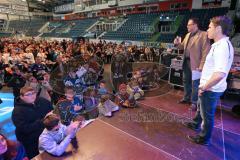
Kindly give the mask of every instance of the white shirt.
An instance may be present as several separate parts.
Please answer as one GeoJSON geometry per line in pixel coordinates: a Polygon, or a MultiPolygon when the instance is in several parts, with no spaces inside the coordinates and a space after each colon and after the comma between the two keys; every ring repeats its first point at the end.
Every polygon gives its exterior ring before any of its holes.
{"type": "Polygon", "coordinates": [[[205,63],[203,67],[202,74],[200,81],[200,86],[204,86],[209,79],[210,79],[214,72],[220,72],[225,73],[225,77],[218,82],[217,84],[210,88],[211,91],[216,92],[223,92],[226,90],[227,86],[226,80],[233,61],[234,51],[234,50],[230,41],[229,42],[229,37],[224,37],[226,38],[223,38],[211,45],[211,48],[208,55],[207,55],[205,63]]]}

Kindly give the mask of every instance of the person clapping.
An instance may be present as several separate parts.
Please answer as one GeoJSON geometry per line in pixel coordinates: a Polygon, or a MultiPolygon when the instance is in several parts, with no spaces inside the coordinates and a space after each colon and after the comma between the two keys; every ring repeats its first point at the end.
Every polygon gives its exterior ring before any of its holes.
{"type": "Polygon", "coordinates": [[[63,125],[60,121],[60,119],[58,115],[51,113],[45,117],[43,122],[45,127],[45,128],[39,138],[39,152],[41,153],[45,151],[53,155],[57,156],[61,156],[65,151],[68,146],[71,142],[73,138],[75,138],[76,133],[78,128],[79,128],[81,122],[77,121],[73,122],[68,126],[63,125]]]}

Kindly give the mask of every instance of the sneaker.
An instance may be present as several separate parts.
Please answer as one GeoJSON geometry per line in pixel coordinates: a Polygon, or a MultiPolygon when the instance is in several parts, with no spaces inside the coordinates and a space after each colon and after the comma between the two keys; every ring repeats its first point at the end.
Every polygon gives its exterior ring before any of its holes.
{"type": "Polygon", "coordinates": [[[209,141],[204,140],[204,138],[198,135],[196,136],[192,136],[188,135],[187,138],[191,141],[197,144],[208,146],[210,145],[209,141]]]}
{"type": "Polygon", "coordinates": [[[184,127],[185,125],[186,127],[191,129],[197,132],[198,131],[200,131],[200,129],[197,125],[192,122],[187,122],[183,123],[184,127]]]}
{"type": "Polygon", "coordinates": [[[106,113],[105,112],[104,116],[109,117],[113,116],[112,115],[112,113],[110,112],[106,113]]]}
{"type": "Polygon", "coordinates": [[[119,107],[118,106],[114,106],[112,109],[112,112],[118,111],[119,109],[119,107]]]}
{"type": "Polygon", "coordinates": [[[191,104],[191,102],[183,99],[179,101],[178,100],[178,104],[191,104]]]}

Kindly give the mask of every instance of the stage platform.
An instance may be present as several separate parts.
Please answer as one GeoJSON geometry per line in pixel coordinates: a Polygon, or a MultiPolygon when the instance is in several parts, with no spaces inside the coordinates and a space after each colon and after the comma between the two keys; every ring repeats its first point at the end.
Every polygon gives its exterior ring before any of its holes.
{"type": "MultiPolygon", "coordinates": [[[[84,128],[78,131],[77,138],[79,147],[77,151],[72,151],[71,146],[68,147],[67,153],[60,157],[54,157],[46,153],[38,155],[34,160],[58,160],[62,159],[71,160],[154,160],[177,160],[240,160],[240,155],[239,149],[240,147],[240,117],[221,108],[222,102],[220,102],[216,113],[211,145],[207,146],[198,145],[191,142],[187,139],[187,135],[195,135],[195,132],[185,127],[183,123],[190,120],[194,116],[194,112],[190,111],[188,105],[177,104],[177,101],[181,99],[183,92],[175,89],[167,83],[162,83],[158,90],[153,91],[161,94],[146,93],[146,99],[137,102],[138,108],[131,109],[121,108],[119,112],[114,113],[114,116],[110,118],[100,117],[84,128]]],[[[13,99],[12,94],[8,93],[0,93],[3,102],[0,106],[0,121],[1,131],[12,139],[15,139],[14,134],[14,127],[10,119],[13,106],[13,99]]]]}

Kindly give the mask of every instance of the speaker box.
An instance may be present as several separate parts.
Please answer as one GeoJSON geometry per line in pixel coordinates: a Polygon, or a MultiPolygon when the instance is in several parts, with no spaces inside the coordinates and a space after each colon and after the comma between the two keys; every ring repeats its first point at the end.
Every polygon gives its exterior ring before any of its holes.
{"type": "Polygon", "coordinates": [[[183,77],[183,72],[182,68],[174,66],[171,66],[170,68],[169,79],[169,83],[173,85],[183,87],[183,79],[182,81],[183,77]]]}

